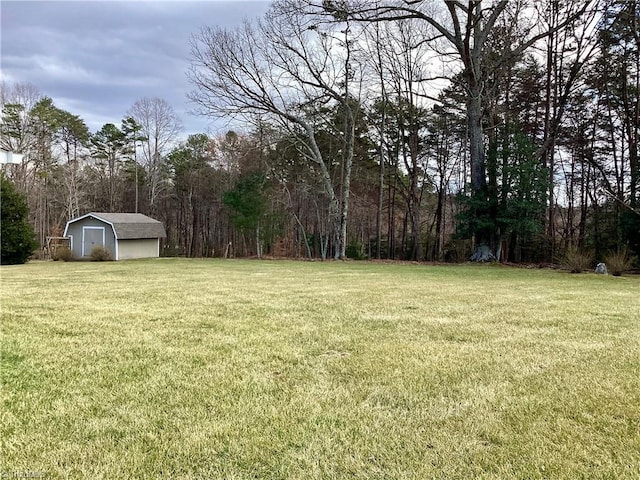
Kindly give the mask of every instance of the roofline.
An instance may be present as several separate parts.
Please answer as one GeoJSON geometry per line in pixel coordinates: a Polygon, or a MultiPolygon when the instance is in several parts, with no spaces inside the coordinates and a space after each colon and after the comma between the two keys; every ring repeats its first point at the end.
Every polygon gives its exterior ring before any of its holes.
{"type": "Polygon", "coordinates": [[[118,240],[118,238],[115,227],[112,223],[105,219],[92,212],[86,214],[76,218],[68,221],[65,228],[63,235],[67,236],[68,229],[70,224],[84,219],[90,217],[97,219],[107,224],[111,227],[114,234],[115,239],[118,240]]]}

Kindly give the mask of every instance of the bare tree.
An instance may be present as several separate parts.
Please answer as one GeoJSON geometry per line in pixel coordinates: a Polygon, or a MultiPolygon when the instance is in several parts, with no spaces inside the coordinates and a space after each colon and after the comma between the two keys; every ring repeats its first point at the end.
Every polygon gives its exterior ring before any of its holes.
{"type": "Polygon", "coordinates": [[[349,23],[320,7],[312,11],[306,10],[308,3],[300,0],[280,0],[275,3],[262,21],[254,24],[247,21],[235,30],[207,27],[194,37],[192,43],[192,66],[189,76],[196,89],[190,96],[202,114],[218,117],[233,116],[252,122],[270,120],[298,138],[302,155],[320,174],[325,192],[329,200],[329,215],[334,243],[334,257],[345,258],[347,217],[349,205],[350,180],[354,143],[353,87],[358,73],[351,62],[352,46],[349,23]],[[340,105],[346,117],[341,135],[344,143],[340,175],[334,179],[316,138],[317,125],[324,123],[322,117],[331,105],[340,105]]]}
{"type": "Polygon", "coordinates": [[[30,119],[29,114],[33,107],[41,100],[43,96],[39,89],[32,84],[24,83],[9,84],[4,81],[0,82],[0,105],[2,109],[2,128],[0,138],[0,147],[8,151],[20,153],[26,153],[33,142],[33,136],[28,134],[29,130],[30,119]]]}
{"type": "Polygon", "coordinates": [[[558,134],[567,106],[584,69],[583,68],[594,55],[598,44],[596,27],[603,9],[599,4],[608,2],[574,0],[564,4],[551,0],[537,4],[538,16],[547,33],[543,39],[546,57],[546,71],[543,138],[537,154],[549,172],[549,206],[547,214],[547,233],[553,246],[556,238],[555,224],[556,210],[557,166],[555,160],[555,153],[558,134]]]}
{"type": "Polygon", "coordinates": [[[39,89],[32,84],[26,83],[9,84],[3,81],[0,84],[0,104],[1,108],[0,135],[0,148],[7,151],[24,154],[22,164],[11,169],[11,177],[21,190],[26,192],[28,179],[34,171],[29,153],[34,147],[36,139],[31,127],[32,120],[31,111],[43,97],[39,89]]]}
{"type": "MultiPolygon", "coordinates": [[[[564,17],[547,30],[539,28],[534,3],[526,0],[498,0],[491,2],[480,0],[470,0],[466,2],[449,0],[444,2],[444,9],[438,9],[436,3],[423,0],[398,0],[378,1],[366,0],[349,2],[325,0],[349,18],[366,23],[417,19],[423,21],[435,31],[436,35],[430,38],[426,34],[424,41],[439,40],[441,48],[447,49],[442,53],[457,61],[461,68],[461,74],[458,78],[466,96],[466,113],[471,165],[471,187],[474,195],[484,196],[487,188],[485,153],[485,134],[483,130],[483,112],[490,71],[512,61],[537,42],[554,32],[564,28],[591,8],[594,2],[588,1],[575,3],[572,9],[563,10],[564,17]],[[504,33],[505,27],[513,31],[517,26],[518,34],[515,42],[505,43],[502,52],[487,48],[490,37],[504,33]]],[[[478,238],[478,243],[490,243],[492,238],[478,238]]]]}
{"type": "Polygon", "coordinates": [[[88,148],[90,141],[90,133],[84,121],[78,116],[65,111],[60,111],[60,122],[57,137],[62,156],[65,162],[61,167],[62,171],[61,177],[62,191],[60,195],[64,200],[63,224],[79,215],[84,206],[83,201],[81,166],[88,153],[88,148]]]}
{"type": "Polygon", "coordinates": [[[166,178],[164,166],[164,158],[177,141],[177,136],[182,130],[182,122],[171,106],[166,100],[159,98],[145,98],[136,101],[126,114],[134,119],[140,127],[140,137],[145,139],[141,141],[142,149],[142,160],[147,170],[149,208],[152,214],[157,207],[158,199],[162,194],[166,184],[166,178]]]}

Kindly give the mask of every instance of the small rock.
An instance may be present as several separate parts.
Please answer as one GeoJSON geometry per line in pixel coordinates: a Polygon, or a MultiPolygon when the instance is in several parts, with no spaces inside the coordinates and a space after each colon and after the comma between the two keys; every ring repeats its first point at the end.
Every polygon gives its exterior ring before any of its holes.
{"type": "Polygon", "coordinates": [[[608,273],[607,268],[605,263],[598,263],[596,266],[595,271],[596,272],[594,273],[607,275],[608,273]]]}

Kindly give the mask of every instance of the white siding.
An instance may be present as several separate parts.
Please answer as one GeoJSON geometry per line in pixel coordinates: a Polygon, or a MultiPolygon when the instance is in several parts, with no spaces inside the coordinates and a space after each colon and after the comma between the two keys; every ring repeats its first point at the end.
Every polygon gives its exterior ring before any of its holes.
{"type": "Polygon", "coordinates": [[[133,240],[118,240],[118,260],[134,259],[139,258],[154,258],[159,256],[159,239],[135,239],[133,240]]]}

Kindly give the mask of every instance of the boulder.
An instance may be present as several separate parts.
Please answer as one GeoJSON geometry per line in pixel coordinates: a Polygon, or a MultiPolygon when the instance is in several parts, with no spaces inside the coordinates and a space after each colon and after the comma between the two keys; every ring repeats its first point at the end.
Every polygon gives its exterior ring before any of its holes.
{"type": "Polygon", "coordinates": [[[595,271],[596,272],[594,273],[607,275],[608,273],[608,271],[605,263],[598,263],[596,266],[595,271]]]}
{"type": "Polygon", "coordinates": [[[473,254],[470,258],[471,261],[476,262],[489,262],[496,261],[496,258],[491,251],[489,247],[485,244],[481,244],[477,246],[473,254]]]}

